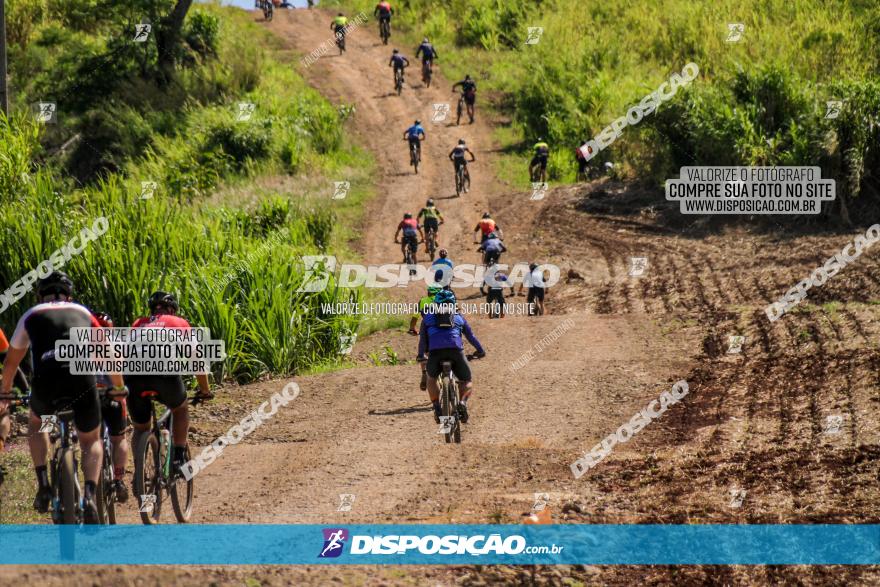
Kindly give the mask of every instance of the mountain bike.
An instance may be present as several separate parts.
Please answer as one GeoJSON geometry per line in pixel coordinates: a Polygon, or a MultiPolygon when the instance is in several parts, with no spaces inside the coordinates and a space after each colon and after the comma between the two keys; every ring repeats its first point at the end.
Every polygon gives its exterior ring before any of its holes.
{"type": "Polygon", "coordinates": [[[390,21],[386,19],[380,19],[379,26],[379,33],[384,45],[387,45],[391,33],[390,28],[390,21]]]}
{"type": "Polygon", "coordinates": [[[434,261],[435,257],[436,247],[436,232],[432,229],[426,229],[425,234],[425,242],[427,251],[430,257],[430,261],[434,261]]]}
{"type": "Polygon", "coordinates": [[[395,90],[398,96],[401,95],[403,85],[404,81],[404,72],[402,68],[395,68],[394,72],[395,80],[395,90]]]}
{"type": "MultiPolygon", "coordinates": [[[[416,237],[404,237],[406,246],[404,249],[404,263],[407,265],[413,265],[417,262],[416,257],[417,249],[419,242],[416,237]]],[[[414,272],[411,268],[410,274],[414,274],[414,272]]]]}
{"type": "Polygon", "coordinates": [[[530,174],[532,183],[546,183],[546,167],[547,163],[546,159],[544,159],[539,161],[535,164],[530,166],[530,174]]]}
{"type": "MultiPolygon", "coordinates": [[[[191,477],[188,481],[180,471],[175,470],[173,462],[173,446],[172,442],[173,414],[167,407],[162,415],[158,417],[156,403],[153,401],[151,408],[151,428],[148,433],[142,434],[133,448],[135,469],[133,490],[137,497],[138,508],[142,522],[146,525],[158,524],[161,514],[161,507],[166,493],[170,495],[172,506],[178,523],[186,523],[190,519],[192,512],[194,483],[191,477]]],[[[159,394],[154,391],[143,391],[140,397],[155,397],[159,394]]],[[[198,397],[187,398],[191,405],[195,405],[204,400],[198,397]]],[[[184,463],[190,460],[189,447],[187,447],[184,463]]]]}
{"type": "Polygon", "coordinates": [[[423,61],[422,68],[422,80],[426,87],[430,87],[432,75],[432,61],[423,61]]]}
{"type": "Polygon", "coordinates": [[[342,29],[337,29],[335,33],[336,37],[336,44],[339,49],[339,53],[340,55],[346,50],[345,45],[345,35],[342,29]]]}
{"type": "Polygon", "coordinates": [[[410,157],[410,163],[413,167],[416,174],[418,174],[418,168],[420,161],[420,152],[419,143],[415,141],[409,141],[410,157]]]}
{"type": "MultiPolygon", "coordinates": [[[[101,424],[102,430],[103,461],[96,493],[96,498],[99,520],[101,524],[116,525],[116,504],[118,500],[114,483],[113,445],[111,441],[109,428],[103,418],[101,424]]],[[[107,392],[107,388],[99,385],[98,390],[103,402],[107,392]]],[[[110,401],[117,401],[114,397],[110,401]]]]}
{"type": "Polygon", "coordinates": [[[274,14],[274,5],[272,0],[263,0],[260,2],[263,12],[265,21],[272,21],[274,14]]]}
{"type": "MultiPolygon", "coordinates": [[[[51,505],[51,516],[54,524],[81,524],[83,520],[82,492],[77,475],[78,466],[77,449],[77,436],[72,422],[74,415],[73,409],[60,409],[54,413],[51,422],[50,443],[56,447],[49,465],[49,479],[52,498],[51,505]]],[[[29,406],[29,398],[18,395],[1,395],[0,400],[9,401],[10,408],[29,406]]],[[[71,405],[73,398],[57,398],[55,405],[71,405]]]]}
{"type": "MultiPolygon", "coordinates": [[[[440,389],[441,419],[441,427],[440,432],[444,434],[446,443],[461,444],[461,403],[459,393],[458,381],[452,369],[452,363],[444,360],[441,364],[441,373],[438,379],[438,385],[440,389]]],[[[466,356],[469,361],[481,358],[474,354],[466,356]]]]}
{"type": "Polygon", "coordinates": [[[465,173],[465,165],[464,164],[457,166],[455,172],[455,181],[456,197],[460,196],[462,192],[466,193],[469,191],[470,181],[469,177],[465,173]]]}

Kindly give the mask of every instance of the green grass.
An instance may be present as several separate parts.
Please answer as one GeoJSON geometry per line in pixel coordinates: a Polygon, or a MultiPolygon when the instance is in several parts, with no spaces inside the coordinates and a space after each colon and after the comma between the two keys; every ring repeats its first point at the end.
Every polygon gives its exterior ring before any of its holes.
{"type": "MultiPolygon", "coordinates": [[[[326,292],[297,293],[304,280],[301,255],[321,254],[349,257],[349,242],[359,236],[356,226],[373,185],[369,174],[375,167],[369,154],[344,140],[343,130],[352,109],[333,107],[272,53],[273,38],[241,11],[200,5],[189,17],[217,20],[216,54],[177,69],[174,89],[164,98],[149,76],[135,76],[106,89],[117,97],[114,116],[101,118],[114,142],[130,142],[123,127],[133,125],[147,134],[141,153],[114,160],[118,171],[100,173],[81,186],[71,181],[66,160],[41,165],[54,134],[75,131],[81,121],[100,117],[108,103],[84,104],[56,128],[37,127],[26,108],[0,124],[0,245],[18,252],[0,259],[0,283],[11,285],[98,216],[107,217],[111,229],[65,265],[77,285],[77,299],[91,307],[108,312],[120,326],[143,314],[146,297],[157,288],[177,293],[183,313],[192,323],[207,327],[226,344],[227,360],[215,369],[215,378],[247,382],[268,374],[289,375],[337,358],[339,334],[358,330],[358,317],[320,314],[320,303],[358,300],[362,292],[338,289],[332,279],[326,292]],[[351,189],[345,200],[331,200],[334,181],[350,181],[351,189]],[[250,121],[237,121],[238,103],[255,104],[250,121]],[[144,181],[156,182],[158,188],[151,199],[138,198],[144,181]],[[118,110],[120,102],[144,107],[118,110]]],[[[29,49],[41,54],[44,68],[57,71],[61,88],[69,72],[62,47],[43,48],[39,41],[55,23],[46,18],[34,27],[29,49]]],[[[34,299],[29,295],[0,315],[0,326],[8,330],[34,299]]],[[[99,47],[112,45],[113,40],[98,26],[75,34],[99,47]]]]}
{"type": "Polygon", "coordinates": [[[10,447],[0,455],[0,466],[5,466],[7,472],[4,483],[0,489],[0,524],[24,524],[45,523],[49,521],[47,515],[39,514],[31,507],[36,491],[37,484],[26,443],[22,443],[10,447]]]}
{"type": "MultiPolygon", "coordinates": [[[[822,165],[824,177],[839,178],[838,194],[858,197],[870,180],[863,169],[880,167],[880,76],[880,4],[863,0],[730,0],[695,2],[688,0],[622,0],[610,3],[569,0],[455,0],[445,3],[411,0],[396,6],[395,43],[409,56],[423,36],[429,36],[439,51],[438,65],[446,78],[458,80],[468,72],[479,82],[478,110],[492,106],[511,126],[497,130],[495,137],[505,149],[499,175],[521,189],[527,185],[527,158],[536,137],[543,136],[552,144],[548,178],[556,183],[575,180],[574,148],[595,135],[692,60],[700,67],[700,77],[636,126],[627,128],[612,146],[597,155],[598,165],[612,159],[624,175],[656,182],[675,175],[680,165],[822,165]],[[835,120],[824,119],[826,100],[845,100],[844,112],[835,120]],[[742,23],[747,27],[741,42],[727,43],[728,23],[742,23]],[[526,45],[527,27],[544,27],[538,44],[526,45]]],[[[351,13],[372,12],[372,1],[333,1],[351,13]]],[[[366,26],[363,34],[375,34],[373,26],[366,26]]],[[[870,196],[878,200],[876,182],[870,196]]]]}

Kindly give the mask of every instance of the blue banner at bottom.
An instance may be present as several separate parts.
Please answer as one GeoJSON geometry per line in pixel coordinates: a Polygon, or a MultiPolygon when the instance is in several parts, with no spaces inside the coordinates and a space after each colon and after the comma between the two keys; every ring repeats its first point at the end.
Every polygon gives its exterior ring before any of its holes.
{"type": "Polygon", "coordinates": [[[0,525],[0,564],[135,564],[198,565],[409,564],[511,564],[515,565],[590,564],[668,564],[821,565],[834,564],[857,565],[880,564],[880,525],[413,525],[174,525],[149,527],[132,525],[79,527],[0,525]]]}

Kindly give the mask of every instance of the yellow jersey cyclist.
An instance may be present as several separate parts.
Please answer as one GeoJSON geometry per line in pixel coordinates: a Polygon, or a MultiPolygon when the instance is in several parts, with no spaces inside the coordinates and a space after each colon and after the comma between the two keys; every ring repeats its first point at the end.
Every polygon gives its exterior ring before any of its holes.
{"type": "Polygon", "coordinates": [[[540,136],[533,148],[534,150],[534,155],[530,163],[529,169],[532,181],[537,181],[540,176],[542,182],[546,176],[546,170],[549,154],[549,146],[540,136]],[[536,172],[540,171],[540,175],[536,172]]]}
{"type": "Polygon", "coordinates": [[[330,27],[334,32],[338,36],[345,36],[346,29],[348,24],[348,20],[341,11],[332,21],[330,27]]]}
{"type": "MultiPolygon", "coordinates": [[[[439,233],[439,226],[444,223],[443,216],[436,207],[433,199],[428,199],[424,208],[420,210],[416,219],[421,222],[426,235],[433,230],[435,242],[439,233]]],[[[428,252],[427,237],[426,240],[426,252],[428,252]]]]}

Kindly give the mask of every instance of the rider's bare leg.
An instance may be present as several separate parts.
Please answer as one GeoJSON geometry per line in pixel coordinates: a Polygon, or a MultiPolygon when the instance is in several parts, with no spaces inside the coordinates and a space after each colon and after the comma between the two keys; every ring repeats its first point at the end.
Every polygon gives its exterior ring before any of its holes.
{"type": "Polygon", "coordinates": [[[461,382],[460,380],[459,385],[459,389],[461,397],[461,402],[466,404],[473,392],[473,385],[471,381],[461,382]]]}
{"type": "Polygon", "coordinates": [[[433,377],[428,377],[428,385],[427,385],[429,397],[432,403],[438,402],[440,393],[438,382],[438,379],[433,377]]]}

